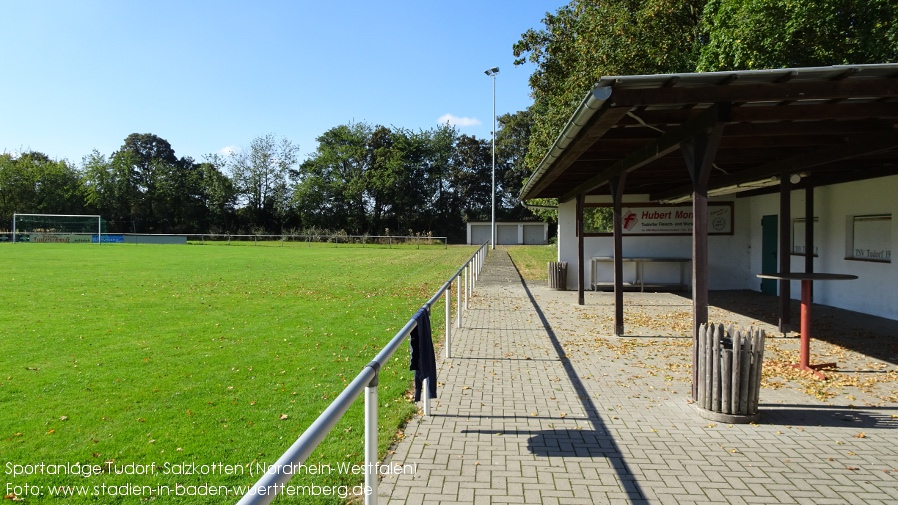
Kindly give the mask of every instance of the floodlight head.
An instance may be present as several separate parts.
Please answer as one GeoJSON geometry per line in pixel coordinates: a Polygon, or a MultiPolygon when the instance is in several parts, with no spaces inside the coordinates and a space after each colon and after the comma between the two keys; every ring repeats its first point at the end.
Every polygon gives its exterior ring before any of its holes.
{"type": "Polygon", "coordinates": [[[498,67],[494,67],[490,69],[489,69],[484,72],[487,76],[492,76],[499,73],[499,69],[498,67]]]}

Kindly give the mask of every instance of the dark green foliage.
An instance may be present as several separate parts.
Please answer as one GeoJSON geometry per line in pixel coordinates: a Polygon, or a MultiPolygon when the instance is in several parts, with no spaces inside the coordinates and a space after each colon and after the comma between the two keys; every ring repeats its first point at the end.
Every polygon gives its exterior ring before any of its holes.
{"type": "MultiPolygon", "coordinates": [[[[491,142],[460,134],[452,127],[446,126],[415,132],[404,129],[352,123],[330,129],[318,138],[319,147],[309,159],[301,164],[292,201],[304,226],[343,230],[353,234],[402,234],[427,232],[456,241],[463,239],[465,221],[489,220],[491,205],[492,151],[491,142]]],[[[516,196],[523,174],[520,161],[526,148],[527,116],[508,115],[503,117],[511,127],[498,131],[496,176],[497,190],[497,218],[521,218],[532,215],[518,206],[516,196]]]]}
{"type": "Polygon", "coordinates": [[[242,206],[239,210],[244,226],[253,231],[282,232],[289,222],[292,209],[290,203],[292,192],[291,175],[296,173],[298,147],[286,138],[278,140],[271,134],[254,138],[248,151],[233,152],[227,162],[234,188],[242,206]]]}
{"type": "MultiPolygon", "coordinates": [[[[208,233],[295,234],[304,229],[319,229],[356,234],[427,234],[464,240],[466,220],[490,220],[492,159],[491,142],[464,135],[447,125],[416,132],[407,129],[352,123],[329,129],[318,138],[319,148],[302,164],[297,161],[298,146],[269,134],[253,140],[249,149],[227,155],[208,155],[201,164],[188,157],[179,159],[169,142],[153,134],[130,134],[120,149],[108,157],[95,150],[83,159],[81,173],[66,162],[56,162],[39,153],[0,156],[0,212],[10,217],[13,212],[52,213],[99,213],[108,223],[110,233],[208,233]]],[[[529,112],[499,117],[496,169],[497,215],[499,219],[533,218],[531,213],[517,204],[516,195],[526,174],[523,162],[529,134],[529,112]]]]}
{"type": "Polygon", "coordinates": [[[15,156],[6,153],[0,154],[0,224],[0,229],[5,229],[10,225],[13,213],[35,213],[74,214],[83,213],[85,209],[85,201],[78,170],[67,161],[50,160],[44,153],[31,151],[15,156]]]}
{"type": "Polygon", "coordinates": [[[693,71],[695,66],[698,26],[705,0],[602,0],[574,0],[553,14],[547,13],[543,21],[545,28],[538,30],[529,29],[513,47],[517,65],[529,61],[537,66],[530,79],[534,100],[531,110],[533,125],[526,165],[532,170],[546,153],[574,109],[601,76],[693,71]]]}
{"type": "Polygon", "coordinates": [[[697,67],[699,71],[739,69],[754,69],[893,62],[898,61],[898,5],[892,0],[810,0],[802,2],[787,0],[712,0],[706,5],[701,25],[703,45],[697,67]]]}
{"type": "Polygon", "coordinates": [[[96,151],[83,159],[83,190],[90,208],[108,220],[110,232],[171,233],[187,233],[207,230],[213,219],[221,221],[233,196],[222,194],[231,191],[215,178],[217,167],[197,164],[190,158],[177,158],[169,142],[152,134],[131,134],[126,139],[121,149],[108,158],[96,151]],[[213,209],[208,206],[211,201],[217,206],[213,209]]]}

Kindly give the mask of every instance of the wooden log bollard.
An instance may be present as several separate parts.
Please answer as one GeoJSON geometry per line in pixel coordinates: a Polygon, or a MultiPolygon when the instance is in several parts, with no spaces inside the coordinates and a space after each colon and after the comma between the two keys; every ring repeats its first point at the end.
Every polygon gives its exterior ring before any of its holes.
{"type": "Polygon", "coordinates": [[[735,331],[732,325],[726,330],[723,325],[701,324],[694,352],[698,352],[697,394],[696,405],[700,415],[704,418],[727,423],[749,423],[758,420],[760,416],[758,409],[765,337],[765,331],[751,328],[735,331]]]}
{"type": "Polygon", "coordinates": [[[566,290],[567,270],[567,262],[548,262],[548,282],[549,288],[557,290],[566,290]]]}

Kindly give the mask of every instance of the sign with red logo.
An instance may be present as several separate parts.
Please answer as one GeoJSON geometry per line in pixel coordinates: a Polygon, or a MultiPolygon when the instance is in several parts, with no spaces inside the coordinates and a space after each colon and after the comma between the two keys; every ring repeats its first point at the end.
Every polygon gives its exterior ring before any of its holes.
{"type": "MultiPolygon", "coordinates": [[[[657,205],[647,204],[643,206],[633,205],[622,207],[622,225],[625,235],[650,235],[669,234],[688,235],[692,233],[693,219],[693,210],[691,205],[657,205]]],[[[729,202],[708,203],[708,232],[712,235],[733,234],[733,212],[734,206],[729,202]]],[[[602,220],[610,232],[610,217],[602,220]]],[[[606,234],[594,230],[590,231],[587,227],[586,232],[606,234]]]]}
{"type": "Polygon", "coordinates": [[[635,213],[629,210],[627,213],[623,215],[622,222],[623,228],[628,231],[632,231],[636,226],[639,222],[639,219],[635,213]]]}

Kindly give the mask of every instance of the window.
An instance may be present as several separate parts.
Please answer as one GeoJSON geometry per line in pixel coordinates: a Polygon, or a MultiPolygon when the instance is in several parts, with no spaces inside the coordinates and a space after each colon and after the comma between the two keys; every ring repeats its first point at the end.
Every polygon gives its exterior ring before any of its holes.
{"type": "MultiPolygon", "coordinates": [[[[806,218],[793,219],[792,232],[792,255],[805,255],[806,251],[805,235],[806,227],[806,218]]],[[[819,246],[818,238],[820,234],[816,232],[819,218],[815,217],[813,219],[813,223],[815,230],[813,249],[813,256],[818,256],[819,246]]]]}
{"type": "Polygon", "coordinates": [[[866,215],[848,216],[848,222],[846,259],[890,263],[891,259],[891,214],[880,214],[876,215],[866,215]]]}

